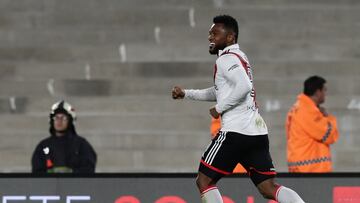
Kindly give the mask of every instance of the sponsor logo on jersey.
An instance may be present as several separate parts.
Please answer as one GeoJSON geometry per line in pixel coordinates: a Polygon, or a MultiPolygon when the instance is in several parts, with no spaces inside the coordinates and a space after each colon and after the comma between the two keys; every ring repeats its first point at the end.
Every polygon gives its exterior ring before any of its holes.
{"type": "Polygon", "coordinates": [[[235,64],[229,68],[228,71],[229,72],[232,70],[236,69],[236,68],[240,66],[237,64],[235,64]]]}

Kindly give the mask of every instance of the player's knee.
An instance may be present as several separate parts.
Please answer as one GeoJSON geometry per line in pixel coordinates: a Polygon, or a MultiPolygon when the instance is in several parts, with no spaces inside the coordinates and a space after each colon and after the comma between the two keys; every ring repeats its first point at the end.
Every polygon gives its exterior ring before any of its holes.
{"type": "Polygon", "coordinates": [[[276,192],[277,187],[276,186],[272,179],[270,179],[263,182],[258,185],[257,186],[258,190],[263,197],[267,199],[274,199],[274,195],[276,192]]]}
{"type": "Polygon", "coordinates": [[[210,187],[208,186],[214,185],[217,183],[215,182],[210,178],[206,176],[200,175],[198,175],[196,179],[196,184],[199,190],[202,191],[208,188],[210,187]]]}
{"type": "Polygon", "coordinates": [[[202,178],[198,176],[196,179],[196,184],[199,190],[201,191],[207,188],[208,187],[206,183],[202,178]]]}
{"type": "Polygon", "coordinates": [[[267,199],[273,199],[273,195],[270,191],[265,189],[259,188],[259,191],[262,196],[267,199]]]}

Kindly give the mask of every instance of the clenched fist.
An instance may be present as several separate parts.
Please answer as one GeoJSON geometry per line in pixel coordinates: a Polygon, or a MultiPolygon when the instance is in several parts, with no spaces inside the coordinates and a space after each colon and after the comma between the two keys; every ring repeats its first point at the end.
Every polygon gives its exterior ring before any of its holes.
{"type": "Polygon", "coordinates": [[[183,99],[185,95],[185,94],[184,90],[180,87],[179,86],[175,86],[172,90],[172,98],[175,99],[183,99]]]}

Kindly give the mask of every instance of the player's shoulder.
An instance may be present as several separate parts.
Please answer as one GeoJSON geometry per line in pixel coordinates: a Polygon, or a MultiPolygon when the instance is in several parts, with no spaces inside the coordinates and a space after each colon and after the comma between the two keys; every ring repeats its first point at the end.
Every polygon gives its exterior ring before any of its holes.
{"type": "Polygon", "coordinates": [[[217,59],[216,61],[217,65],[224,65],[229,64],[238,63],[240,62],[238,56],[235,54],[231,52],[228,52],[221,54],[217,59]]]}

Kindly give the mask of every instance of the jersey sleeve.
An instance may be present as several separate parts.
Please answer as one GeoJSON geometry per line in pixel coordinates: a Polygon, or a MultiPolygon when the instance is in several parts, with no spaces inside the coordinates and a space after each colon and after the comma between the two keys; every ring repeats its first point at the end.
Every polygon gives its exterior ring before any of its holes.
{"type": "Polygon", "coordinates": [[[229,84],[230,90],[229,94],[223,99],[217,101],[217,105],[215,107],[218,113],[222,113],[233,107],[238,105],[249,93],[252,89],[252,85],[250,79],[247,74],[243,66],[240,61],[235,55],[228,54],[220,57],[217,61],[217,65],[218,69],[229,84]]]}
{"type": "Polygon", "coordinates": [[[209,88],[203,89],[186,89],[184,90],[185,94],[185,99],[197,100],[206,101],[216,101],[216,95],[214,86],[209,88]]]}

